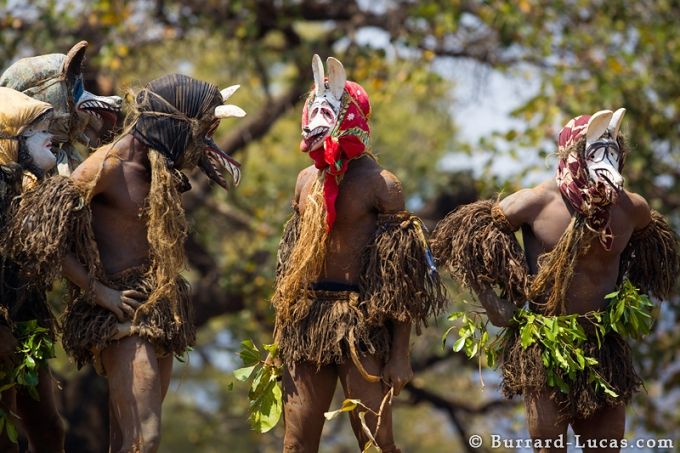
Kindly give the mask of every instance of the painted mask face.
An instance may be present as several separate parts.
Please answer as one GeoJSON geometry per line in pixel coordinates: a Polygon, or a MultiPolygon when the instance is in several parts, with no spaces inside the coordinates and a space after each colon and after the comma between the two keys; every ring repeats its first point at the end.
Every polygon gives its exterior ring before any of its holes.
{"type": "Polygon", "coordinates": [[[214,142],[213,136],[222,119],[234,117],[239,118],[246,116],[246,112],[238,106],[231,104],[226,104],[226,102],[240,87],[240,85],[232,85],[220,91],[224,104],[216,107],[214,114],[216,119],[208,129],[204,138],[204,151],[198,163],[199,166],[208,177],[225,189],[229,188],[229,184],[224,177],[225,173],[231,176],[231,183],[236,187],[240,182],[241,176],[240,163],[231,157],[214,142]]]}
{"type": "Polygon", "coordinates": [[[101,138],[110,135],[117,123],[122,104],[122,99],[118,96],[97,96],[84,89],[82,75],[79,75],[74,82],[73,91],[73,99],[76,110],[81,121],[86,123],[85,129],[83,133],[90,147],[98,147],[102,142],[101,138]]]}
{"type": "Polygon", "coordinates": [[[609,138],[604,138],[594,143],[586,149],[585,159],[590,177],[596,183],[602,182],[608,184],[617,191],[621,189],[623,185],[623,178],[619,172],[621,156],[619,147],[616,141],[609,138]]]}
{"type": "Polygon", "coordinates": [[[330,75],[325,79],[323,63],[318,55],[314,55],[312,63],[315,85],[314,98],[307,109],[307,118],[303,118],[301,151],[310,152],[320,147],[336,125],[346,80],[345,70],[340,62],[332,57],[327,59],[327,65],[330,75]]]}
{"type": "Polygon", "coordinates": [[[586,147],[584,157],[590,178],[594,183],[606,185],[617,192],[622,191],[624,181],[620,172],[623,157],[617,141],[618,132],[626,109],[620,109],[615,112],[603,111],[594,115],[589,124],[586,139],[586,147]]]}
{"type": "Polygon", "coordinates": [[[47,171],[53,168],[56,164],[56,158],[52,151],[52,140],[53,136],[49,131],[50,118],[46,117],[41,119],[36,123],[32,125],[22,134],[29,154],[33,160],[33,164],[42,170],[47,171]]]}

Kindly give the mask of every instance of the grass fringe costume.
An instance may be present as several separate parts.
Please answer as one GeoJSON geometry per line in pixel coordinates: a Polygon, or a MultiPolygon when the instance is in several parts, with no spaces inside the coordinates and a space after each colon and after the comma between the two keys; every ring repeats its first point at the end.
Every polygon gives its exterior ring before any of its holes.
{"type": "MultiPolygon", "coordinates": [[[[368,376],[359,361],[359,354],[375,355],[384,362],[388,359],[391,342],[390,321],[412,322],[419,333],[427,318],[438,313],[445,304],[444,291],[429,251],[420,219],[408,212],[382,213],[377,214],[377,228],[362,255],[362,275],[359,285],[351,286],[317,281],[322,274],[330,235],[335,218],[335,201],[349,161],[360,158],[374,158],[368,149],[370,105],[365,90],[358,84],[347,81],[342,96],[337,123],[324,145],[310,153],[319,174],[307,199],[304,213],[300,214],[297,205],[290,220],[286,223],[278,251],[276,287],[272,302],[276,312],[276,340],[285,365],[306,360],[319,366],[342,362],[350,356],[364,377],[368,376]]],[[[314,97],[313,92],[305,104],[302,118],[304,127],[307,120],[307,111],[314,97]]]]}
{"type": "MultiPolygon", "coordinates": [[[[605,248],[610,238],[607,234],[609,218],[608,204],[603,204],[604,214],[597,224],[592,224],[589,217],[575,208],[571,222],[554,249],[538,257],[538,274],[530,275],[526,256],[515,235],[518,228],[511,225],[496,201],[484,200],[458,208],[443,219],[434,230],[431,241],[432,250],[438,264],[443,266],[467,288],[489,287],[498,289],[501,296],[521,308],[528,302],[529,310],[556,319],[566,315],[566,292],[570,285],[577,259],[585,253],[594,239],[599,238],[605,248]]],[[[516,324],[506,329],[500,340],[499,362],[502,368],[502,391],[508,397],[522,394],[529,396],[552,386],[551,398],[559,405],[562,420],[586,419],[602,408],[627,403],[642,385],[632,363],[631,350],[622,335],[605,326],[606,334],[598,339],[585,315],[578,318],[587,333],[587,339],[579,346],[584,356],[593,358],[598,362],[569,376],[556,367],[551,371],[568,384],[568,391],[560,391],[555,383],[549,386],[543,346],[539,341],[524,346],[520,337],[521,325],[516,324]],[[597,388],[589,373],[597,373],[613,393],[597,388]]],[[[680,270],[680,249],[677,235],[661,215],[652,209],[652,220],[644,229],[634,232],[621,256],[617,290],[624,288],[627,280],[641,291],[662,299],[671,295],[680,270]]],[[[567,161],[577,183],[591,184],[583,177],[586,138],[580,135],[578,127],[590,118],[583,116],[568,123],[575,131],[565,140],[561,133],[560,149],[561,169],[567,161]]],[[[589,198],[582,185],[575,187],[571,185],[569,190],[581,190],[580,194],[588,201],[598,201],[596,197],[589,198]]],[[[626,149],[622,137],[617,137],[617,142],[625,158],[626,149]]],[[[572,197],[565,195],[565,199],[575,205],[572,197]]]]}
{"type": "Polygon", "coordinates": [[[37,279],[50,282],[61,276],[61,263],[67,254],[72,253],[89,272],[91,287],[84,291],[71,283],[68,305],[63,317],[63,347],[81,365],[94,361],[97,365],[99,352],[110,344],[117,322],[113,313],[95,304],[93,286],[96,279],[115,289],[137,289],[149,297],[135,312],[131,332],[150,341],[159,355],[184,353],[196,340],[187,282],[179,274],[185,267],[184,243],[187,233],[187,224],[180,196],[182,191],[188,190],[188,179],[178,170],[195,166],[204,155],[208,132],[216,121],[214,110],[224,102],[219,90],[214,85],[174,73],[151,82],[136,97],[123,136],[129,133],[149,147],[148,153],[151,166],[151,183],[143,215],[146,222],[149,247],[148,265],[124,270],[114,275],[106,275],[102,268],[92,225],[91,194],[97,179],[88,187],[61,176],[52,177],[37,189],[23,195],[17,214],[8,227],[6,247],[9,254],[19,261],[23,269],[37,279]]]}
{"type": "MultiPolygon", "coordinates": [[[[48,103],[37,100],[10,88],[0,87],[0,224],[5,230],[7,224],[13,220],[15,199],[24,191],[33,187],[44,174],[33,162],[27,149],[24,134],[27,128],[40,121],[48,115],[52,116],[53,108],[48,103]]],[[[46,299],[44,284],[41,280],[28,279],[21,273],[19,265],[8,257],[3,250],[0,274],[0,315],[6,325],[10,326],[18,338],[16,324],[36,320],[39,327],[47,329],[50,339],[54,341],[55,329],[55,320],[46,299]]]]}

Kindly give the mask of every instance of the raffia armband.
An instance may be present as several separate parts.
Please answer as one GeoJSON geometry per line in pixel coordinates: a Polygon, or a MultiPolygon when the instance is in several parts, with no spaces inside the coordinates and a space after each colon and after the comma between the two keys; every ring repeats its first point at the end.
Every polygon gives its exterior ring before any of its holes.
{"type": "Polygon", "coordinates": [[[392,214],[382,214],[378,216],[377,229],[363,256],[363,269],[361,281],[361,291],[371,322],[379,323],[387,319],[414,323],[419,334],[422,325],[426,325],[427,318],[436,315],[442,311],[446,303],[444,288],[442,284],[425,237],[421,220],[408,212],[404,211],[392,214]]]}
{"type": "Polygon", "coordinates": [[[438,265],[443,266],[456,279],[469,288],[481,285],[497,286],[502,292],[502,296],[520,307],[526,300],[527,286],[529,270],[524,252],[514,234],[515,228],[511,225],[498,204],[491,200],[483,200],[460,207],[445,217],[436,227],[431,238],[432,250],[438,265]]]}
{"type": "Polygon", "coordinates": [[[639,289],[660,299],[668,298],[672,293],[680,273],[680,242],[677,234],[661,214],[652,209],[650,223],[641,230],[634,232],[627,246],[621,255],[620,268],[620,277],[626,277],[639,289]]]}

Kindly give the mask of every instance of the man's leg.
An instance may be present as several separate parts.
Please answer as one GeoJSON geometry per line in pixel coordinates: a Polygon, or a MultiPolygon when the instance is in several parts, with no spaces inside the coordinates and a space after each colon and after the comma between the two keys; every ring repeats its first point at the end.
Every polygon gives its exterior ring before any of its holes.
{"type": "Polygon", "coordinates": [[[562,442],[565,444],[563,448],[542,448],[534,450],[541,453],[556,452],[566,452],[566,434],[568,426],[568,422],[559,422],[560,413],[557,404],[550,400],[550,391],[544,391],[537,394],[525,395],[525,401],[526,415],[529,433],[534,440],[540,440],[543,446],[553,445],[557,442],[562,442]]]}
{"type": "Polygon", "coordinates": [[[49,368],[46,364],[38,370],[39,383],[37,388],[39,400],[34,399],[24,390],[18,387],[16,396],[17,414],[21,417],[21,421],[29,443],[29,449],[32,453],[49,452],[64,452],[65,430],[64,423],[57,409],[54,392],[54,380],[49,368]]]}
{"type": "MultiPolygon", "coordinates": [[[[375,383],[369,382],[364,379],[349,357],[339,368],[339,375],[345,394],[346,398],[360,399],[364,405],[379,414],[381,404],[389,388],[381,382],[375,383]]],[[[394,443],[392,424],[392,413],[390,404],[385,404],[381,417],[379,429],[376,434],[377,417],[369,412],[365,417],[367,425],[383,452],[399,452],[394,443]]],[[[361,450],[362,450],[369,439],[363,429],[359,415],[360,408],[350,412],[350,421],[361,450]]],[[[381,375],[382,363],[373,356],[363,356],[360,360],[365,370],[372,375],[381,375]]]]}
{"type": "Polygon", "coordinates": [[[625,405],[622,404],[615,407],[609,407],[600,410],[590,418],[578,420],[571,424],[575,433],[581,436],[579,440],[580,444],[585,446],[583,452],[619,452],[620,448],[604,448],[609,446],[611,440],[615,441],[614,445],[618,446],[624,437],[625,429],[625,405]],[[590,445],[589,441],[596,444],[590,445]],[[602,448],[599,448],[601,442],[602,448]]]}
{"type": "Polygon", "coordinates": [[[102,352],[102,360],[109,384],[109,401],[112,416],[111,429],[112,435],[117,431],[121,437],[119,445],[111,445],[111,453],[135,451],[146,453],[157,451],[160,441],[161,407],[162,397],[160,367],[153,346],[147,341],[135,335],[123,339],[114,343],[102,352]]]}
{"type": "Polygon", "coordinates": [[[324,366],[317,371],[316,365],[308,362],[294,363],[290,368],[284,365],[283,384],[283,394],[285,431],[283,451],[287,453],[316,453],[319,448],[320,439],[324,423],[324,412],[328,411],[335,390],[337,379],[337,371],[335,366],[324,366]]]}
{"type": "Polygon", "coordinates": [[[174,354],[169,354],[166,356],[158,359],[160,376],[161,380],[161,401],[164,401],[168,391],[171,378],[174,358],[174,354]]]}

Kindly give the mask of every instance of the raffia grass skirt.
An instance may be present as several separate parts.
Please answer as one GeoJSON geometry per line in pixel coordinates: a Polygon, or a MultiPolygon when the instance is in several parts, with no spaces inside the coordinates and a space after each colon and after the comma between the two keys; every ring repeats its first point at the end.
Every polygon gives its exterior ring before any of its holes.
{"type": "MultiPolygon", "coordinates": [[[[579,419],[588,419],[601,409],[628,404],[635,393],[639,391],[643,384],[634,367],[630,347],[619,334],[612,332],[603,337],[601,349],[598,345],[596,338],[590,338],[583,346],[583,355],[595,358],[599,363],[593,367],[619,396],[614,397],[596,389],[594,383],[589,382],[587,371],[577,372],[575,379],[571,381],[569,393],[564,393],[557,389],[550,388],[550,397],[559,407],[560,419],[569,422],[579,419]]],[[[541,358],[542,346],[536,343],[525,349],[522,347],[518,331],[508,335],[505,341],[501,358],[502,380],[501,389],[504,395],[509,398],[519,394],[531,398],[548,389],[545,369],[541,358]]],[[[561,376],[568,382],[566,376],[561,376]]]]}
{"type": "Polygon", "coordinates": [[[349,358],[352,346],[360,354],[375,356],[384,363],[388,356],[391,342],[391,334],[386,325],[373,326],[368,323],[366,309],[360,302],[360,292],[348,291],[308,290],[309,297],[297,302],[308,305],[304,309],[307,315],[297,321],[291,319],[279,324],[280,336],[279,344],[281,357],[286,365],[304,361],[314,363],[319,367],[331,364],[340,364],[349,358]]]}
{"type": "MultiPolygon", "coordinates": [[[[189,297],[189,285],[185,279],[177,276],[177,303],[160,300],[146,310],[143,316],[139,316],[145,305],[139,308],[132,323],[131,334],[140,336],[152,344],[157,355],[163,357],[170,354],[181,355],[195,342],[195,329],[189,297]]],[[[80,295],[69,305],[63,315],[63,345],[66,352],[74,358],[79,368],[91,362],[100,374],[104,374],[101,364],[101,352],[116,340],[112,340],[113,335],[117,332],[118,320],[112,312],[92,303],[87,297],[80,295]]],[[[153,292],[156,285],[146,274],[147,268],[141,266],[128,269],[108,277],[102,283],[116,290],[136,290],[147,295],[153,292]]]]}

